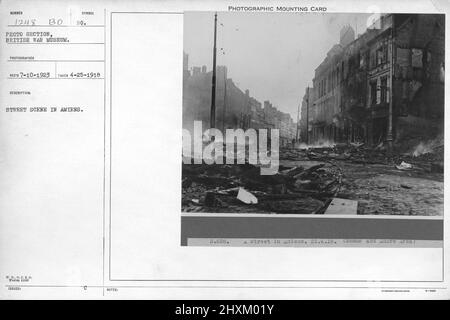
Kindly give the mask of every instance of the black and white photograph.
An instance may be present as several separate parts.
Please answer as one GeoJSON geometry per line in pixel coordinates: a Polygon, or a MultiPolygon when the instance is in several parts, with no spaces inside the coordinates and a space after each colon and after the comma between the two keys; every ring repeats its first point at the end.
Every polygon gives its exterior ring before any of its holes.
{"type": "Polygon", "coordinates": [[[445,59],[445,16],[441,14],[339,13],[304,14],[229,12],[186,12],[184,18],[183,81],[183,119],[182,213],[255,213],[280,214],[442,216],[444,203],[444,85],[445,59]]]}
{"type": "Polygon", "coordinates": [[[449,0],[208,0],[120,1],[111,0],[0,0],[0,300],[39,299],[98,300],[175,300],[164,310],[165,319],[275,317],[288,309],[274,300],[349,299],[449,299],[448,182],[445,169],[449,154],[448,111],[449,78],[446,70],[449,0]]]}

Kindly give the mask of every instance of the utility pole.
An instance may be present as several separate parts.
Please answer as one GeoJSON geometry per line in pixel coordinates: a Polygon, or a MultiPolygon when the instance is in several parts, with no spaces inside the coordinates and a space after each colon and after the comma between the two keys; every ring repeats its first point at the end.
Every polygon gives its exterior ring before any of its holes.
{"type": "Polygon", "coordinates": [[[215,128],[215,99],[216,79],[216,46],[217,26],[217,13],[215,13],[214,26],[214,35],[213,56],[213,63],[212,84],[211,103],[210,124],[210,128],[215,128]]]}
{"type": "Polygon", "coordinates": [[[306,111],[306,144],[309,144],[309,85],[307,88],[306,111]]]}
{"type": "Polygon", "coordinates": [[[394,21],[392,20],[391,32],[390,37],[390,56],[389,54],[390,62],[390,71],[389,76],[390,80],[389,87],[389,103],[387,136],[386,138],[388,145],[388,149],[390,153],[392,151],[393,143],[393,102],[393,71],[394,65],[393,61],[394,53],[394,21]]]}
{"type": "Polygon", "coordinates": [[[300,114],[301,102],[298,106],[297,122],[296,133],[296,142],[300,141],[299,140],[299,132],[300,128],[299,126],[300,122],[299,124],[300,118],[300,114]]]}
{"type": "Polygon", "coordinates": [[[227,82],[225,68],[224,70],[224,101],[223,106],[222,123],[222,132],[225,133],[225,126],[226,108],[226,102],[227,86],[227,82]]]}

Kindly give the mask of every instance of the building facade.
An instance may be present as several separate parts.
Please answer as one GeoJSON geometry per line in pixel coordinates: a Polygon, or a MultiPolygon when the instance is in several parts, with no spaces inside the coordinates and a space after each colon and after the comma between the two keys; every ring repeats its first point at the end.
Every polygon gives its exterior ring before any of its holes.
{"type": "Polygon", "coordinates": [[[313,98],[313,88],[307,87],[304,94],[301,105],[300,118],[299,122],[298,131],[299,131],[297,136],[298,140],[308,144],[310,140],[309,137],[312,132],[312,128],[308,124],[312,122],[312,117],[309,113],[310,108],[309,103],[313,98]],[[306,120],[309,119],[309,121],[306,120]]]}
{"type": "MultiPolygon", "coordinates": [[[[279,129],[280,137],[280,146],[291,144],[295,138],[296,125],[289,114],[281,112],[268,101],[263,104],[250,95],[249,90],[242,91],[228,75],[226,66],[217,66],[216,73],[216,128],[223,130],[241,128],[245,130],[251,128],[258,130],[263,129],[279,129]]],[[[190,71],[188,67],[188,57],[185,53],[184,62],[183,81],[183,128],[193,130],[193,122],[196,120],[202,121],[205,129],[209,127],[210,122],[211,92],[212,72],[206,70],[206,66],[200,67],[194,67],[190,71]]]]}
{"type": "MultiPolygon", "coordinates": [[[[444,106],[444,56],[445,20],[443,15],[427,14],[389,14],[382,16],[372,27],[355,39],[353,30],[348,25],[342,29],[339,44],[333,46],[322,63],[316,68],[313,82],[312,97],[309,104],[309,137],[311,143],[330,142],[365,142],[372,146],[387,141],[398,141],[414,127],[418,120],[436,124],[443,118],[444,106]]],[[[306,130],[306,113],[302,104],[302,111],[301,132],[306,130]]]]}

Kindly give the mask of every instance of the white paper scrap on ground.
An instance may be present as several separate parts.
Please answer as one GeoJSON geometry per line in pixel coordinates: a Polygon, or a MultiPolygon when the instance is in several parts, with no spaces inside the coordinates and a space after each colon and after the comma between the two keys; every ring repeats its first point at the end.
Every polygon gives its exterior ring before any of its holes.
{"type": "Polygon", "coordinates": [[[243,188],[239,188],[237,199],[247,204],[257,204],[258,202],[258,200],[254,195],[243,188]]]}
{"type": "Polygon", "coordinates": [[[412,169],[412,165],[403,161],[402,162],[401,164],[396,166],[398,168],[396,169],[403,170],[412,169]]]}

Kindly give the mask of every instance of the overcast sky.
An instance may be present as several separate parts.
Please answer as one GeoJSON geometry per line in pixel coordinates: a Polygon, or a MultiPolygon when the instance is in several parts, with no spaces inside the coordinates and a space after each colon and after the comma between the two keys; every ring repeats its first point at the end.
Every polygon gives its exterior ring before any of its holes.
{"type": "MultiPolygon", "coordinates": [[[[217,65],[226,65],[228,69],[228,77],[233,79],[241,90],[250,89],[250,95],[259,101],[270,100],[279,110],[290,113],[295,122],[297,118],[297,109],[305,91],[306,86],[311,86],[315,68],[322,62],[330,48],[339,41],[339,32],[342,26],[349,24],[360,34],[365,31],[369,14],[301,13],[244,13],[218,12],[217,42],[217,65]]],[[[206,65],[209,71],[212,67],[214,12],[187,12],[184,16],[184,51],[189,54],[189,67],[206,65]]]]}

